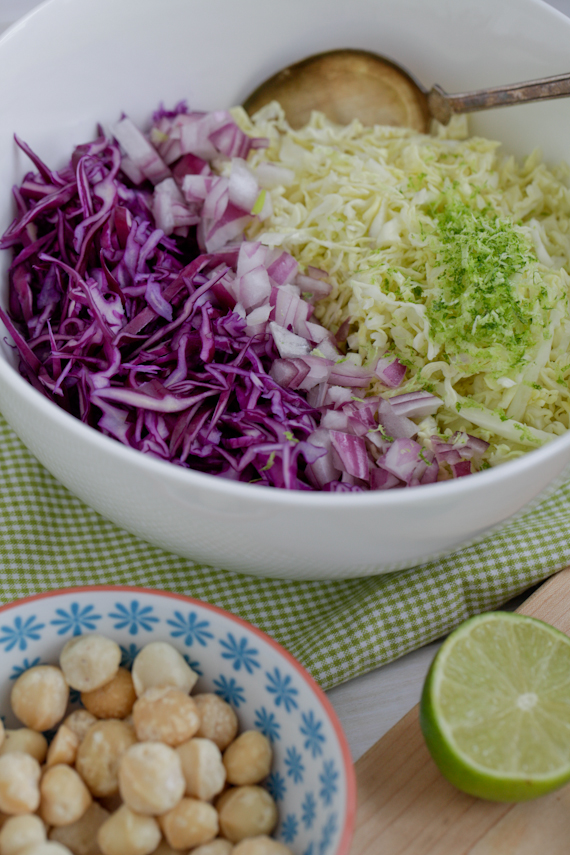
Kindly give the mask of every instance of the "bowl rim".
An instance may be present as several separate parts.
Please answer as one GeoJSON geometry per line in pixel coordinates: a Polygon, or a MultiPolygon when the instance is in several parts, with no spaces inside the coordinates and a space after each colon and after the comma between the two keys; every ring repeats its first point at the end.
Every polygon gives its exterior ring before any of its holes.
{"type": "Polygon", "coordinates": [[[272,648],[285,658],[301,679],[317,697],[325,710],[340,745],[346,781],[346,811],[343,829],[335,855],[349,855],[355,827],[357,796],[356,776],[348,741],[332,704],[325,693],[308,671],[287,649],[269,635],[248,621],[223,608],[188,595],[151,587],[124,585],[106,585],[96,584],[53,589],[24,597],[0,605],[0,614],[33,602],[55,598],[63,595],[98,592],[128,592],[179,600],[207,610],[231,620],[256,635],[272,648]]]}

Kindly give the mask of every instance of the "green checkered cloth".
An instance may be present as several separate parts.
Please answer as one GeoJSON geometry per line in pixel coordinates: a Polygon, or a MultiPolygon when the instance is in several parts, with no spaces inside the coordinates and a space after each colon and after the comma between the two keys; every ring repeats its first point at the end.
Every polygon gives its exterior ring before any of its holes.
{"type": "Polygon", "coordinates": [[[395,574],[354,580],[315,582],[294,582],[250,577],[204,566],[156,548],[115,526],[78,500],[37,462],[0,416],[0,474],[2,485],[0,500],[0,600],[6,601],[55,588],[94,584],[125,584],[153,587],[190,595],[234,612],[271,635],[303,663],[325,690],[392,660],[439,637],[472,614],[494,608],[570,563],[570,482],[536,508],[484,540],[449,557],[395,574]]]}

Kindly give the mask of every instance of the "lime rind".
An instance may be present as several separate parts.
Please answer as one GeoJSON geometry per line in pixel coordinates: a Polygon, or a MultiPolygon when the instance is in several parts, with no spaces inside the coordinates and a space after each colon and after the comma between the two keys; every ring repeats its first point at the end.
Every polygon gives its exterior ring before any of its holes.
{"type": "Polygon", "coordinates": [[[570,781],[570,638],[538,619],[507,612],[493,612],[469,619],[447,638],[433,662],[425,682],[420,705],[420,723],[429,751],[440,770],[452,784],[471,795],[495,801],[522,801],[546,794],[570,781]]]}

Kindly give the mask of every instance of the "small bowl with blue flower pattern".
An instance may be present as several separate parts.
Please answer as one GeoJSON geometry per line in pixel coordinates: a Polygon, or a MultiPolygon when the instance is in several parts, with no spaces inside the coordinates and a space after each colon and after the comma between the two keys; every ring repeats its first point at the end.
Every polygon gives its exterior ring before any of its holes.
{"type": "MultiPolygon", "coordinates": [[[[95,586],[53,591],[0,606],[0,648],[2,652],[2,680],[0,684],[0,716],[8,728],[21,726],[10,710],[10,692],[14,681],[22,672],[37,664],[56,663],[64,643],[74,636],[96,632],[113,639],[122,647],[124,667],[130,667],[139,650],[149,641],[164,640],[176,647],[200,677],[193,692],[214,692],[235,708],[242,729],[257,729],[267,736],[273,746],[274,758],[271,772],[263,784],[276,801],[280,820],[273,836],[287,845],[295,855],[348,855],[353,829],[356,798],[355,776],[347,741],[330,702],[303,667],[272,638],[231,613],[189,597],[158,590],[116,586],[95,586]]],[[[72,692],[71,707],[81,706],[77,693],[72,692]]]]}

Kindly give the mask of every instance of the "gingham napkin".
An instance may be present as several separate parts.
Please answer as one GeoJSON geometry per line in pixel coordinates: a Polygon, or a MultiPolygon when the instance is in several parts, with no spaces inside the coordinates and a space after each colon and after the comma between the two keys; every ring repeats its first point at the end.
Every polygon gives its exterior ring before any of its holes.
{"type": "Polygon", "coordinates": [[[468,616],[497,606],[570,562],[570,482],[536,508],[478,544],[446,558],[392,575],[347,581],[295,582],[250,577],[203,566],[153,547],[115,526],[74,497],[35,460],[0,416],[0,601],[5,601],[59,587],[94,584],[128,584],[159,588],[190,595],[234,612],[271,635],[301,661],[325,690],[442,636],[468,616]]]}

